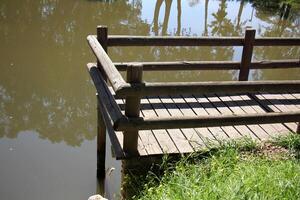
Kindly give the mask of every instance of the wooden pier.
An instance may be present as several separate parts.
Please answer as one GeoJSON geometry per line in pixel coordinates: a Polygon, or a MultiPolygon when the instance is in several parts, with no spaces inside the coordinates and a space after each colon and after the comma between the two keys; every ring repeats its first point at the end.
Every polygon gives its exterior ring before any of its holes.
{"type": "Polygon", "coordinates": [[[97,30],[97,36],[91,35],[87,38],[89,44],[97,59],[97,63],[88,63],[88,69],[97,91],[98,103],[98,169],[104,171],[105,139],[108,134],[116,159],[128,159],[134,157],[146,157],[167,154],[185,154],[203,149],[210,143],[248,137],[258,141],[267,140],[275,136],[295,133],[299,133],[300,111],[300,80],[272,81],[248,81],[249,71],[255,69],[300,68],[300,59],[285,60],[252,61],[252,54],[254,46],[300,46],[300,38],[256,38],[254,29],[247,29],[244,37],[225,37],[219,38],[197,37],[161,37],[139,36],[108,36],[107,27],[99,26],[97,30]],[[241,61],[223,61],[139,62],[113,63],[107,53],[108,46],[243,46],[243,51],[241,61]],[[194,82],[150,83],[142,81],[143,71],[155,71],[157,70],[167,71],[174,70],[239,70],[239,81],[194,82]],[[119,72],[126,70],[126,82],[119,72]]]}

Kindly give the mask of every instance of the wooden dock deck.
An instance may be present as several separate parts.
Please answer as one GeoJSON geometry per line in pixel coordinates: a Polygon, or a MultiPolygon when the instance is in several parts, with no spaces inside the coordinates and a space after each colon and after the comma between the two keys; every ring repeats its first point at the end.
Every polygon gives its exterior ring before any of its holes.
{"type": "Polygon", "coordinates": [[[88,63],[87,67],[97,91],[98,109],[98,131],[97,135],[98,169],[104,171],[106,147],[106,136],[108,136],[115,158],[125,160],[134,157],[149,157],[166,154],[183,154],[198,151],[214,143],[248,137],[258,141],[266,140],[280,135],[300,133],[300,80],[288,80],[248,81],[249,73],[251,69],[267,69],[300,68],[300,59],[252,61],[254,46],[300,46],[300,38],[255,38],[255,29],[247,29],[243,37],[221,37],[217,38],[201,37],[176,37],[126,36],[108,35],[107,27],[98,26],[97,31],[97,36],[91,35],[87,36],[88,43],[97,59],[97,63],[88,63]],[[107,54],[107,49],[111,46],[242,46],[242,52],[241,61],[180,61],[158,62],[132,62],[114,63],[107,54]],[[175,71],[177,70],[235,70],[239,72],[238,81],[185,82],[143,82],[143,71],[175,71]],[[120,71],[126,71],[126,80],[121,76],[120,71]]]}
{"type": "MultiPolygon", "coordinates": [[[[300,111],[300,93],[271,94],[265,93],[259,94],[243,94],[231,95],[221,94],[199,95],[161,96],[149,97],[141,99],[141,103],[140,116],[147,117],[172,117],[214,115],[235,114],[247,114],[277,112],[300,111]]],[[[258,141],[264,141],[280,135],[295,133],[297,129],[297,123],[274,123],[272,124],[261,124],[209,127],[173,129],[149,130],[140,130],[138,136],[138,156],[148,156],[164,154],[183,154],[198,151],[208,147],[213,143],[246,137],[258,141]]],[[[125,101],[122,99],[116,99],[123,113],[125,113],[125,101]]],[[[123,147],[123,132],[116,132],[119,144],[123,147]]]]}

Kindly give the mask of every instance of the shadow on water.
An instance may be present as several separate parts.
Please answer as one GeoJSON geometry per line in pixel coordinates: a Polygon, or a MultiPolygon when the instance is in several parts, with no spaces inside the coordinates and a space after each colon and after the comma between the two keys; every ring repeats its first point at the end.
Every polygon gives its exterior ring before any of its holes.
{"type": "MultiPolygon", "coordinates": [[[[188,0],[190,1],[172,0],[143,1],[139,0],[122,1],[78,0],[33,0],[19,1],[1,0],[0,5],[0,65],[1,69],[0,78],[0,142],[7,144],[11,141],[7,138],[23,141],[25,137],[19,137],[21,133],[28,134],[36,134],[39,139],[34,144],[39,144],[43,141],[50,141],[49,148],[56,148],[56,143],[67,148],[78,148],[82,149],[86,141],[94,142],[96,134],[96,100],[94,88],[84,66],[95,59],[87,45],[85,39],[88,34],[94,34],[97,25],[107,25],[110,34],[145,35],[222,36],[242,36],[246,27],[251,26],[257,30],[257,36],[300,37],[300,5],[295,3],[290,4],[282,3],[278,0],[268,1],[244,0],[238,1],[188,0]]],[[[124,47],[109,49],[109,54],[113,61],[117,62],[126,61],[164,61],[187,60],[240,60],[241,48],[233,47],[139,47],[135,48],[124,47]]],[[[145,81],[194,81],[217,80],[237,80],[237,71],[220,71],[216,72],[202,71],[181,71],[177,72],[145,72],[145,81]]],[[[283,59],[299,59],[300,52],[299,47],[292,47],[264,48],[260,47],[254,49],[254,60],[283,59]]],[[[253,70],[250,75],[250,79],[300,79],[299,69],[291,70],[253,70]]],[[[9,169],[10,164],[19,165],[8,159],[2,162],[7,162],[5,169],[1,168],[2,172],[9,169]]],[[[9,158],[7,151],[1,151],[0,157],[9,158]]],[[[0,181],[0,185],[4,184],[13,187],[14,183],[0,181]]],[[[0,188],[0,193],[9,196],[8,192],[0,188]]],[[[78,156],[73,159],[85,160],[78,156]]],[[[40,156],[45,156],[48,152],[43,152],[40,156]]],[[[25,188],[16,188],[24,192],[25,188]]],[[[93,148],[90,153],[96,153],[93,148]]],[[[63,149],[60,154],[65,154],[63,149]]],[[[99,186],[97,191],[102,191],[99,186]]],[[[14,174],[9,174],[15,178],[14,174]]]]}

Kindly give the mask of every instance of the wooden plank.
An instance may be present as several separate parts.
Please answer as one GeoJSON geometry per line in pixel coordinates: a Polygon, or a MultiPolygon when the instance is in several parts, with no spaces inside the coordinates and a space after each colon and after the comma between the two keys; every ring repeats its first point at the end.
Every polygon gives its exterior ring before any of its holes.
{"type": "MultiPolygon", "coordinates": [[[[153,132],[159,143],[163,152],[166,153],[172,154],[173,153],[179,153],[179,152],[174,142],[171,138],[168,132],[164,129],[159,129],[161,130],[153,130],[153,132]]],[[[153,109],[155,112],[156,116],[160,117],[165,115],[165,109],[158,98],[157,97],[155,98],[147,98],[147,100],[151,105],[153,109]]]]}
{"type": "Polygon", "coordinates": [[[300,109],[300,96],[299,99],[294,96],[294,95],[287,93],[281,95],[284,97],[284,98],[292,103],[298,108],[296,109],[300,109]]]}
{"type": "MultiPolygon", "coordinates": [[[[179,111],[178,114],[180,116],[196,116],[196,115],[183,98],[179,96],[175,97],[171,97],[164,102],[162,97],[161,100],[165,103],[167,103],[169,101],[170,103],[175,105],[175,106],[174,110],[178,110],[179,111]]],[[[194,148],[194,150],[197,151],[204,148],[205,145],[195,130],[196,129],[189,128],[191,129],[181,129],[182,132],[185,137],[193,149],[190,149],[191,152],[194,148]]],[[[171,111],[168,111],[172,114],[170,115],[173,115],[171,111]]]]}
{"type": "MultiPolygon", "coordinates": [[[[218,115],[218,111],[216,111],[206,98],[202,95],[193,95],[199,104],[203,107],[206,112],[207,113],[202,113],[205,115],[218,115]]],[[[225,141],[229,139],[228,135],[226,134],[222,128],[217,125],[214,127],[209,127],[209,131],[213,134],[216,139],[220,141],[225,141]]]]}
{"type": "MultiPolygon", "coordinates": [[[[207,145],[218,143],[218,142],[214,136],[209,130],[208,128],[199,128],[195,127],[194,130],[203,141],[205,145],[209,144],[207,145]]],[[[208,115],[206,111],[205,110],[192,95],[188,95],[190,96],[184,96],[184,99],[185,101],[190,107],[195,114],[196,116],[201,115],[208,115]]],[[[197,142],[200,143],[201,143],[201,141],[197,142]]]]}
{"type": "MultiPolygon", "coordinates": [[[[225,114],[233,114],[233,113],[222,101],[219,97],[215,95],[211,95],[208,99],[215,107],[220,113],[225,114]]],[[[239,125],[241,126],[233,126],[237,131],[240,135],[235,135],[236,139],[237,138],[241,137],[239,136],[246,137],[250,138],[254,140],[258,140],[258,138],[253,134],[251,130],[249,130],[247,126],[239,125]]],[[[231,125],[230,127],[232,127],[231,125]]]]}
{"type": "MultiPolygon", "coordinates": [[[[137,152],[138,138],[138,129],[132,127],[127,130],[124,131],[124,133],[123,148],[125,152],[133,155],[139,153],[137,152]]],[[[140,97],[136,96],[132,96],[130,97],[126,97],[125,104],[125,115],[129,118],[135,118],[139,117],[140,111],[140,97]]],[[[143,67],[140,65],[132,65],[127,67],[127,82],[131,84],[138,83],[142,83],[143,67]]]]}
{"type": "MultiPolygon", "coordinates": [[[[266,111],[261,107],[260,106],[259,102],[258,102],[251,98],[253,96],[247,95],[240,95],[240,96],[247,104],[251,106],[251,108],[255,110],[258,113],[266,113],[266,111]]],[[[277,130],[276,131],[276,132],[271,133],[271,135],[284,135],[288,133],[289,131],[283,124],[279,123],[275,123],[270,125],[277,130]]],[[[264,127],[264,125],[261,125],[262,129],[263,127],[265,131],[267,127],[264,127]]]]}
{"type": "Polygon", "coordinates": [[[100,44],[95,36],[88,36],[87,39],[90,46],[94,54],[97,58],[102,68],[100,71],[106,72],[105,73],[112,86],[115,91],[121,87],[121,85],[126,85],[125,81],[124,80],[121,75],[115,67],[111,60],[103,48],[100,44]]]}
{"type": "Polygon", "coordinates": [[[180,94],[184,95],[195,94],[208,94],[221,93],[234,94],[239,93],[272,92],[299,92],[300,88],[300,80],[293,80],[291,81],[230,81],[192,82],[158,83],[150,83],[136,84],[132,87],[128,85],[124,85],[115,93],[119,96],[136,96],[134,95],[143,96],[153,96],[157,95],[161,96],[166,95],[176,95],[180,94]]]}
{"type": "MultiPolygon", "coordinates": [[[[231,99],[235,101],[240,101],[240,104],[239,104],[243,110],[247,113],[253,114],[258,113],[265,113],[264,111],[262,112],[262,110],[255,109],[251,106],[249,105],[249,101],[251,99],[248,99],[247,98],[244,94],[242,99],[242,95],[231,95],[231,99]],[[246,99],[249,100],[248,101],[244,101],[242,100],[246,99]]],[[[259,124],[259,125],[269,136],[274,137],[272,136],[277,136],[279,133],[277,129],[271,124],[259,124]]]]}
{"type": "Polygon", "coordinates": [[[114,123],[123,118],[123,116],[119,107],[115,101],[115,100],[107,86],[100,73],[96,66],[88,64],[87,67],[89,71],[91,77],[93,81],[97,91],[99,99],[101,99],[101,101],[104,105],[104,106],[114,123]]]}
{"type": "MultiPolygon", "coordinates": [[[[179,129],[168,129],[167,131],[177,147],[180,153],[184,153],[193,152],[193,149],[186,137],[184,133],[179,129]]],[[[164,115],[169,117],[176,116],[182,116],[181,112],[180,111],[176,106],[170,97],[159,97],[159,99],[162,104],[165,108],[167,112],[164,113],[164,115]]]]}
{"type": "MultiPolygon", "coordinates": [[[[270,108],[275,112],[288,112],[289,110],[278,100],[279,96],[278,95],[263,93],[261,93],[259,97],[259,98],[263,97],[262,98],[267,100],[271,103],[270,108]]],[[[285,124],[291,131],[295,131],[297,126],[296,123],[285,123],[285,124]]]]}
{"type": "MultiPolygon", "coordinates": [[[[226,110],[224,106],[218,109],[217,105],[221,106],[220,105],[220,100],[216,97],[212,95],[203,95],[203,97],[207,99],[207,101],[211,104],[212,108],[210,109],[214,110],[215,115],[222,115],[222,110],[224,113],[224,109],[226,112],[226,110]]],[[[237,139],[242,137],[242,135],[232,126],[221,126],[220,128],[224,131],[229,138],[230,139],[237,139]]],[[[227,112],[227,114],[232,114],[231,112],[227,112]]],[[[228,107],[227,109],[229,110],[228,107]]]]}
{"type": "Polygon", "coordinates": [[[239,81],[248,81],[250,62],[251,64],[253,49],[253,44],[255,40],[255,29],[246,29],[244,43],[242,55],[241,62],[241,66],[239,74],[239,81]]]}
{"type": "MultiPolygon", "coordinates": [[[[163,154],[163,152],[158,141],[153,132],[154,131],[148,130],[142,130],[140,131],[139,132],[139,136],[145,147],[148,153],[148,155],[152,155],[163,154]]],[[[156,115],[153,109],[147,99],[141,99],[142,106],[141,109],[141,116],[146,117],[152,117],[156,116],[156,115]]]]}
{"type": "Polygon", "coordinates": [[[220,37],[216,38],[212,37],[201,37],[187,36],[189,37],[183,36],[141,36],[119,35],[109,35],[108,38],[108,46],[242,46],[243,44],[243,38],[241,37],[220,37]]]}
{"type": "MultiPolygon", "coordinates": [[[[246,114],[244,110],[242,109],[241,109],[240,105],[233,101],[230,97],[231,96],[225,95],[223,96],[217,95],[223,102],[224,104],[228,106],[231,111],[235,114],[246,114]]],[[[253,135],[254,134],[261,140],[265,140],[269,138],[268,134],[258,125],[250,125],[250,124],[246,126],[252,131],[253,135]]],[[[245,122],[245,124],[249,124],[247,123],[245,122]]],[[[259,121],[258,119],[257,124],[259,121]]]]}

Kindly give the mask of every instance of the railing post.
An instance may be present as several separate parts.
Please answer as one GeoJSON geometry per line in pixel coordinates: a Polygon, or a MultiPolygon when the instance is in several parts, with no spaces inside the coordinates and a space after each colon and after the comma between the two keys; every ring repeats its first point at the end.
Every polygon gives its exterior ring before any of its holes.
{"type": "Polygon", "coordinates": [[[253,46],[255,39],[255,29],[249,28],[247,28],[245,34],[244,44],[243,49],[241,61],[241,63],[239,75],[239,81],[247,81],[248,79],[249,73],[249,69],[251,62],[253,50],[253,46]]]}
{"type": "MultiPolygon", "coordinates": [[[[106,138],[106,130],[104,121],[102,118],[101,111],[99,106],[99,102],[98,95],[97,93],[97,177],[102,178],[105,176],[105,158],[106,138]]],[[[100,44],[101,44],[105,51],[107,51],[107,27],[103,26],[97,26],[97,38],[100,44]]],[[[105,81],[107,77],[102,68],[99,61],[97,59],[97,66],[101,73],[105,81]]]]}
{"type": "MultiPolygon", "coordinates": [[[[128,130],[124,131],[124,133],[123,148],[125,152],[130,154],[131,155],[135,155],[139,152],[137,151],[138,137],[138,130],[133,127],[128,130]]],[[[128,117],[133,117],[131,118],[139,117],[140,109],[140,97],[138,96],[133,96],[131,97],[126,97],[125,106],[125,115],[128,117]]],[[[144,66],[136,64],[138,65],[131,65],[127,67],[127,82],[132,84],[137,83],[142,83],[143,67],[144,66]]]]}
{"type": "MultiPolygon", "coordinates": [[[[100,43],[102,47],[105,51],[107,54],[107,44],[108,32],[108,28],[105,26],[97,26],[97,39],[99,43],[100,43]]],[[[99,61],[97,61],[97,64],[105,81],[107,81],[107,77],[105,73],[100,65],[99,61]]]]}

